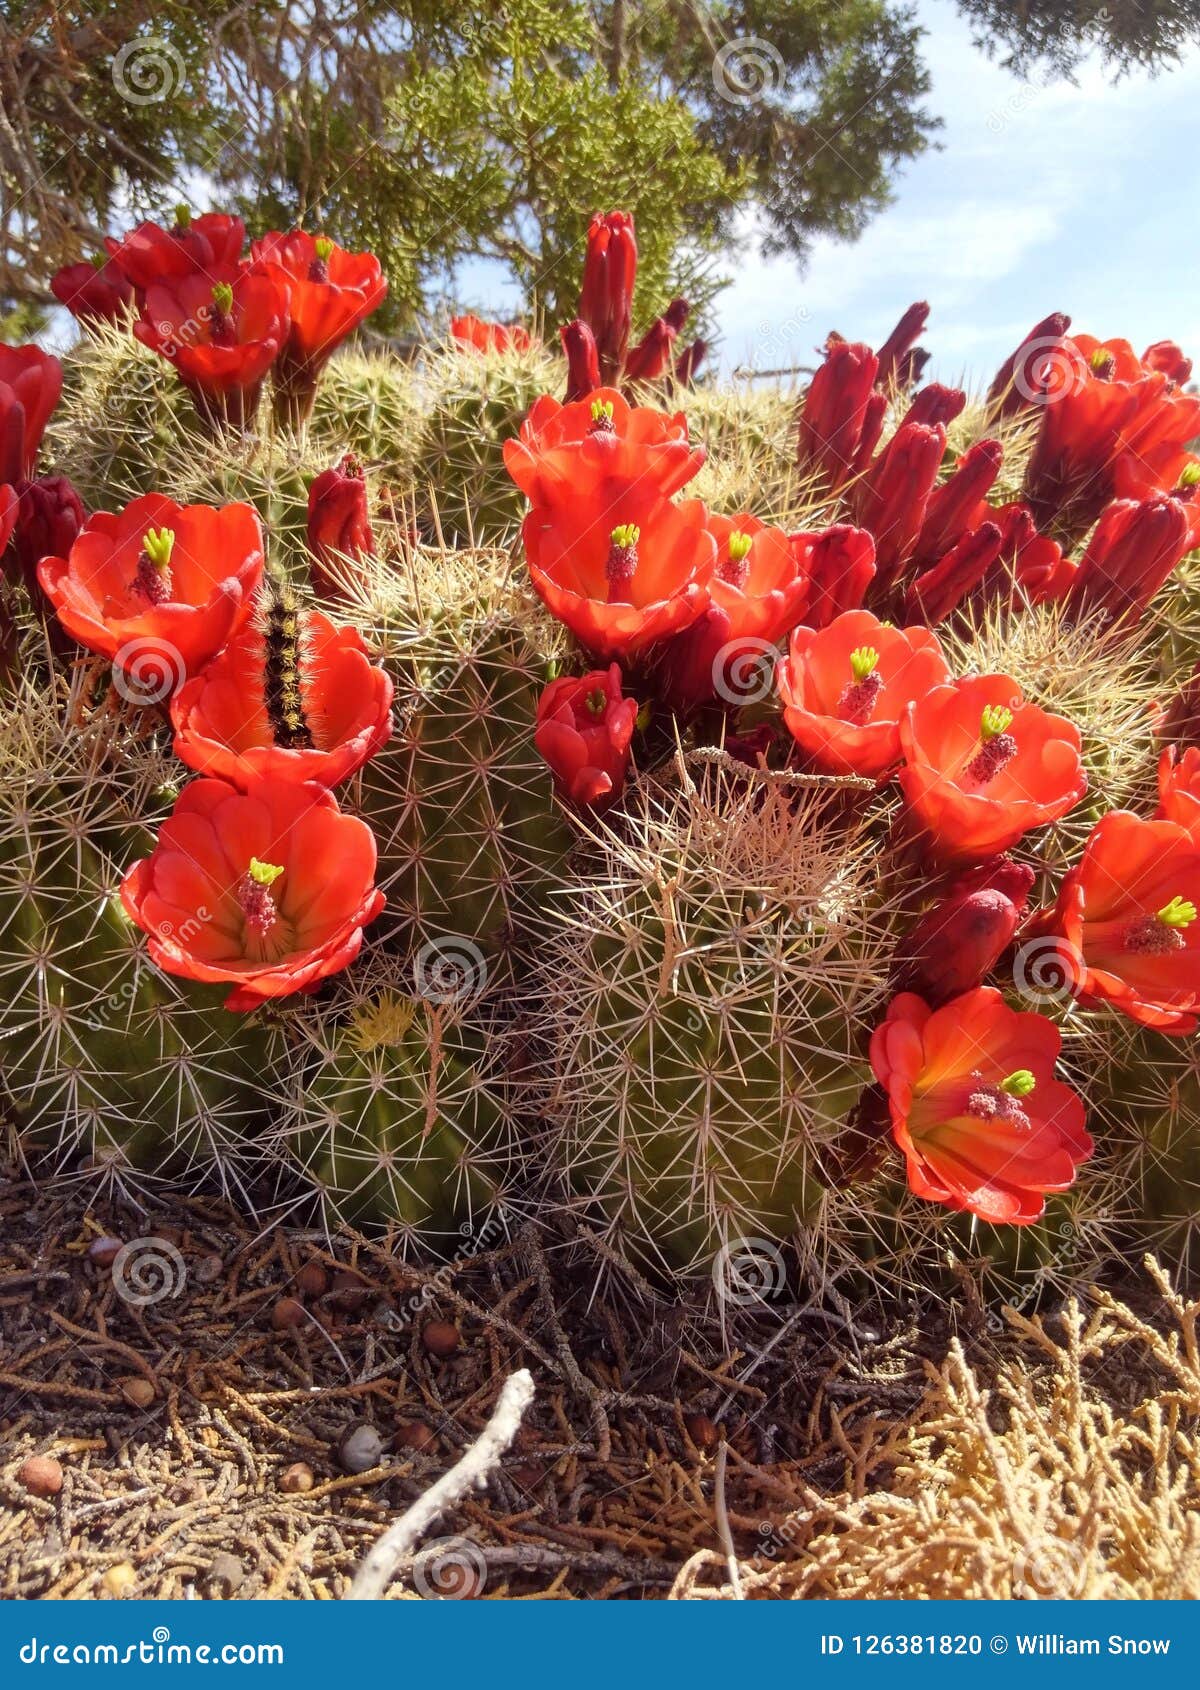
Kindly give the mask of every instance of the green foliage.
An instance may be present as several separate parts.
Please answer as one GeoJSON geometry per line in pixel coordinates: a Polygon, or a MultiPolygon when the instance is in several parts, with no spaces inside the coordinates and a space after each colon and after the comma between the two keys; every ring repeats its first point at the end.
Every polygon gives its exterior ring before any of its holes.
{"type": "Polygon", "coordinates": [[[977,42],[1014,69],[1027,74],[1039,65],[1052,74],[1069,76],[1088,54],[1098,49],[1107,67],[1119,74],[1140,66],[1155,68],[1177,62],[1188,47],[1200,39],[1200,4],[1195,0],[1024,0],[1017,6],[1009,0],[958,0],[959,8],[972,23],[977,42]]]}

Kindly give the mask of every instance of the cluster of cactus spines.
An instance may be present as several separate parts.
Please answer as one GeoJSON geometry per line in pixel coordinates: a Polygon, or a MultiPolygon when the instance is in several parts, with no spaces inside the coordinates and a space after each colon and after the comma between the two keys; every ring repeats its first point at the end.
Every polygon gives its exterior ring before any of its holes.
{"type": "Polygon", "coordinates": [[[419,520],[423,531],[454,544],[467,546],[502,540],[518,529],[525,502],[504,468],[503,444],[517,433],[530,406],[544,392],[561,392],[566,378],[561,360],[535,343],[527,349],[479,351],[454,346],[425,362],[412,465],[419,520]]]}
{"type": "Polygon", "coordinates": [[[776,523],[790,529],[807,526],[820,492],[796,467],[796,395],[780,390],[758,391],[748,385],[735,388],[701,387],[662,400],[666,410],[685,408],[691,435],[707,448],[706,462],[690,489],[714,509],[732,512],[753,510],[765,523],[776,523]]]}
{"type": "Polygon", "coordinates": [[[1114,1169],[1110,1210],[1112,1231],[1125,1252],[1134,1259],[1150,1249],[1186,1283],[1200,1270],[1200,1056],[1195,1037],[1173,1038],[1135,1025],[1116,1015],[1075,1010],[1067,1018],[1063,1062],[1071,1080],[1085,1097],[1099,1139],[1108,1144],[1114,1169]]]}
{"type": "Polygon", "coordinates": [[[488,959],[489,978],[498,982],[519,943],[525,912],[559,880],[572,837],[553,792],[550,773],[534,747],[531,730],[538,698],[561,646],[558,630],[525,591],[508,580],[509,559],[488,551],[414,554],[373,605],[372,637],[387,651],[396,685],[397,732],[361,773],[355,806],[375,831],[379,850],[378,883],[389,899],[378,927],[416,954],[423,946],[464,942],[488,959]]]}
{"type": "Polygon", "coordinates": [[[528,1004],[534,1047],[543,1052],[542,1105],[552,1128],[553,1156],[574,1202],[597,1209],[614,1239],[647,1270],[704,1277],[718,1253],[742,1240],[784,1239],[812,1225],[837,1167],[848,1115],[869,1075],[863,1051],[873,1018],[883,1002],[900,915],[881,892],[879,847],[856,828],[838,784],[798,788],[767,777],[747,783],[714,766],[697,771],[680,761],[677,786],[642,786],[618,824],[596,831],[587,871],[547,915],[528,1004]]]}
{"type": "Polygon", "coordinates": [[[188,991],[153,967],[120,903],[118,888],[123,869],[146,847],[146,829],[165,808],[162,787],[173,775],[167,758],[135,743],[127,749],[111,722],[76,728],[43,699],[28,693],[0,709],[0,1070],[29,1162],[129,1191],[161,1177],[218,1185],[244,1205],[251,1201],[265,1103],[258,1084],[265,1050],[261,1029],[215,1015],[216,996],[188,991]]]}
{"type": "Polygon", "coordinates": [[[387,1226],[391,1246],[404,1255],[420,1250],[451,1254],[516,1211],[512,1180],[519,1166],[519,1140],[491,1072],[499,1047],[466,1007],[435,991],[408,960],[383,954],[346,976],[323,1002],[288,1016],[280,1034],[267,1085],[278,1101],[268,1149],[317,1196],[324,1225],[387,1226]]]}

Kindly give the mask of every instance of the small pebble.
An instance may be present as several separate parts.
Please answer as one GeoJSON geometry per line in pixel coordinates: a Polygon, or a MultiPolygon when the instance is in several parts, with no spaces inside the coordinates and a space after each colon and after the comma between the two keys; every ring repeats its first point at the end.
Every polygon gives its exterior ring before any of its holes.
{"type": "Polygon", "coordinates": [[[383,1451],[382,1441],[375,1427],[365,1423],[361,1423],[349,1429],[343,1436],[338,1446],[338,1460],[345,1473],[354,1474],[363,1473],[379,1465],[383,1451]]]}
{"type": "Polygon", "coordinates": [[[323,1295],[329,1285],[329,1276],[324,1266],[319,1261],[309,1261],[302,1266],[296,1276],[297,1288],[306,1295],[315,1297],[323,1295]]]}
{"type": "Polygon", "coordinates": [[[720,1441],[720,1429],[710,1417],[701,1412],[684,1416],[684,1425],[688,1435],[694,1445],[702,1451],[710,1451],[716,1448],[720,1441]]]}
{"type": "Polygon", "coordinates": [[[94,1238],[88,1248],[88,1259],[99,1267],[104,1268],[111,1266],[123,1246],[121,1239],[109,1236],[94,1238]]]}
{"type": "Polygon", "coordinates": [[[139,1408],[146,1408],[155,1400],[156,1390],[151,1381],[142,1376],[134,1375],[116,1380],[124,1399],[132,1406],[139,1408]]]}
{"type": "Polygon", "coordinates": [[[221,1551],[213,1558],[205,1576],[205,1585],[210,1596],[224,1597],[233,1595],[244,1581],[245,1571],[240,1561],[228,1552],[221,1551]]]}
{"type": "Polygon", "coordinates": [[[31,1456],[23,1464],[18,1473],[18,1480],[30,1494],[40,1497],[50,1497],[59,1493],[63,1484],[63,1469],[56,1459],[46,1456],[31,1456]]]}
{"type": "Polygon", "coordinates": [[[343,1270],[334,1274],[331,1297],[334,1306],[342,1312],[352,1314],[360,1311],[372,1295],[371,1291],[357,1275],[343,1270]]]}
{"type": "Polygon", "coordinates": [[[288,1494],[304,1493],[313,1489],[315,1482],[315,1476],[310,1466],[303,1462],[297,1462],[288,1466],[280,1475],[279,1486],[282,1491],[288,1494]]]}
{"type": "Polygon", "coordinates": [[[101,1585],[104,1592],[112,1598],[121,1598],[131,1593],[136,1585],[137,1576],[134,1567],[128,1562],[121,1562],[110,1568],[102,1576],[101,1585]]]}
{"type": "Polygon", "coordinates": [[[219,1254],[211,1253],[202,1257],[194,1269],[193,1276],[198,1283],[205,1285],[215,1283],[223,1274],[225,1266],[223,1258],[219,1254]]]}
{"type": "Polygon", "coordinates": [[[450,1357],[459,1349],[461,1342],[461,1335],[457,1326],[451,1322],[435,1321],[427,1324],[422,1330],[422,1341],[430,1354],[443,1359],[450,1357]]]}
{"type": "Polygon", "coordinates": [[[402,1421],[398,1423],[394,1441],[396,1446],[406,1448],[425,1453],[433,1453],[438,1447],[437,1434],[428,1426],[420,1421],[402,1421]]]}
{"type": "Polygon", "coordinates": [[[271,1326],[278,1331],[293,1329],[305,1323],[305,1311],[302,1304],[294,1298],[286,1297],[277,1300],[271,1310],[271,1326]]]}

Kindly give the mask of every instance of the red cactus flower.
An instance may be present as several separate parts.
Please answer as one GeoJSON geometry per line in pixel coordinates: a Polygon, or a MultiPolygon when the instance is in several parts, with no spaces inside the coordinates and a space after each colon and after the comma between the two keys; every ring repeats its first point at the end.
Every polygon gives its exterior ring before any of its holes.
{"type": "Polygon", "coordinates": [[[976,528],[963,534],[954,546],[929,570],[918,576],[909,589],[904,606],[904,622],[909,623],[920,622],[933,626],[946,619],[969,597],[980,590],[1000,557],[1003,543],[1003,532],[995,522],[983,522],[976,528]]]}
{"type": "Polygon", "coordinates": [[[674,344],[690,313],[690,305],[682,297],[672,300],[665,314],[656,320],[639,343],[627,355],[624,374],[626,383],[656,381],[667,375],[672,365],[674,344]]]}
{"type": "Polygon", "coordinates": [[[353,586],[365,587],[369,578],[365,569],[353,567],[376,555],[368,509],[366,484],[361,464],[353,454],[345,454],[338,465],[318,474],[309,486],[307,536],[311,559],[309,575],[313,592],[319,599],[336,601],[353,597],[353,586]]]}
{"type": "Polygon", "coordinates": [[[18,570],[27,590],[37,599],[41,596],[37,578],[37,568],[43,558],[52,555],[66,555],[86,521],[85,509],[77,491],[67,477],[39,477],[18,485],[19,501],[13,541],[13,549],[18,570]]]}
{"type": "Polygon", "coordinates": [[[998,369],[987,394],[989,416],[993,421],[1058,397],[1064,384],[1074,379],[1073,364],[1078,361],[1066,345],[1066,335],[1070,325],[1070,317],[1056,311],[1037,324],[998,369]]]}
{"type": "Polygon", "coordinates": [[[614,385],[625,363],[638,258],[633,216],[617,210],[608,214],[594,214],[589,229],[578,315],[591,331],[596,344],[601,378],[605,385],[614,385]]]}
{"type": "Polygon", "coordinates": [[[552,613],[571,629],[586,649],[602,658],[629,657],[690,626],[706,608],[716,561],[716,543],[706,527],[708,513],[701,501],[670,502],[645,480],[629,486],[616,498],[579,495],[571,512],[535,505],[525,519],[522,530],[527,560],[534,586],[552,613]]]}
{"type": "Polygon", "coordinates": [[[52,277],[50,285],[55,297],[84,325],[104,322],[121,323],[131,314],[135,303],[135,290],[129,278],[113,256],[121,244],[109,236],[104,243],[105,250],[90,260],[62,267],[52,277]]]}
{"type": "Polygon", "coordinates": [[[449,329],[452,340],[464,349],[485,353],[489,352],[528,351],[532,344],[532,338],[526,329],[516,324],[504,324],[483,320],[471,313],[449,318],[449,329]]]}
{"type": "Polygon", "coordinates": [[[1191,524],[1188,510],[1179,500],[1159,495],[1140,502],[1118,500],[1104,510],[1073,575],[1066,603],[1069,613],[1077,618],[1099,613],[1111,622],[1135,623],[1189,549],[1191,524]]]}
{"type": "Polygon", "coordinates": [[[1159,802],[1155,818],[1171,820],[1185,827],[1196,839],[1200,841],[1200,748],[1189,746],[1180,754],[1176,746],[1168,745],[1161,754],[1158,767],[1158,786],[1159,802]]]}
{"type": "Polygon", "coordinates": [[[832,490],[837,490],[855,471],[861,460],[866,439],[868,452],[874,449],[886,405],[886,397],[873,394],[879,362],[867,344],[834,341],[806,391],[800,414],[798,460],[801,469],[817,472],[832,490]],[[884,401],[874,405],[873,397],[884,401]]]}
{"type": "Polygon", "coordinates": [[[181,276],[147,286],[142,316],[134,325],[135,336],[173,364],[192,397],[200,420],[211,431],[223,426],[246,429],[253,423],[264,378],[279,354],[288,331],[287,293],[269,273],[240,269],[230,281],[211,282],[206,272],[194,269],[181,276]]]}
{"type": "Polygon", "coordinates": [[[7,484],[0,484],[0,556],[4,553],[16,525],[19,506],[19,496],[15,488],[7,484]]]}
{"type": "Polygon", "coordinates": [[[944,453],[946,432],[942,424],[905,423],[898,429],[855,488],[852,502],[859,524],[871,532],[875,540],[877,572],[873,589],[886,596],[899,579],[916,545],[944,453]]]}
{"type": "Polygon", "coordinates": [[[258,518],[251,506],[237,502],[223,507],[181,506],[159,493],[137,498],[121,512],[93,514],[66,556],[46,556],[38,566],[38,579],[62,626],[81,644],[112,659],[143,695],[160,700],[210,660],[248,618],[263,569],[262,536],[258,518]]]}
{"type": "Polygon", "coordinates": [[[781,661],[776,672],[785,723],[797,743],[819,768],[834,773],[882,777],[900,759],[899,720],[909,702],[948,680],[949,671],[936,636],[922,628],[901,629],[881,622],[864,609],[844,613],[819,632],[803,625],[792,633],[788,657],[781,661]]]}
{"type": "Polygon", "coordinates": [[[808,602],[804,615],[806,625],[817,630],[823,629],[845,611],[860,608],[875,573],[874,540],[868,532],[845,525],[837,525],[816,534],[793,534],[792,541],[806,556],[810,581],[808,602]]]}
{"type": "Polygon", "coordinates": [[[877,384],[882,388],[894,387],[903,390],[910,386],[923,365],[913,362],[916,343],[926,326],[930,309],[927,302],[915,302],[903,314],[893,330],[880,347],[877,356],[878,365],[877,384]]]}
{"type": "Polygon", "coordinates": [[[561,791],[575,804],[599,810],[608,806],[620,793],[627,777],[631,742],[638,711],[636,700],[623,698],[621,670],[615,662],[606,670],[595,670],[582,677],[559,677],[545,689],[537,706],[536,747],[551,769],[561,791]]]}
{"type": "Polygon", "coordinates": [[[1143,498],[1175,486],[1189,441],[1200,431],[1200,397],[1182,394],[1162,371],[1146,372],[1125,340],[1103,342],[1079,334],[1063,343],[1072,360],[1072,377],[1043,404],[1041,426],[1026,473],[1025,496],[1038,524],[1076,537],[1088,529],[1114,494],[1143,498]]]}
{"type": "Polygon", "coordinates": [[[1177,385],[1182,385],[1188,381],[1192,373],[1193,364],[1191,359],[1185,356],[1180,347],[1170,340],[1162,340],[1154,343],[1143,352],[1140,362],[1144,370],[1151,372],[1160,372],[1177,385]]]}
{"type": "Polygon", "coordinates": [[[563,350],[568,366],[568,383],[563,404],[570,404],[589,397],[600,387],[599,361],[595,338],[586,323],[577,318],[561,328],[560,335],[563,350]]]}
{"type": "Polygon", "coordinates": [[[298,720],[280,721],[265,629],[248,623],[203,670],[186,681],[170,701],[176,755],[192,769],[221,778],[246,791],[261,777],[333,787],[356,771],[389,740],[393,684],[383,668],[373,665],[361,634],[351,626],[336,626],[320,610],[305,613],[300,634],[303,658],[298,666],[298,720]]]}
{"type": "Polygon", "coordinates": [[[1003,855],[955,878],[937,904],[923,915],[903,941],[897,960],[897,982],[906,990],[914,991],[935,1007],[981,984],[1013,939],[1020,924],[1035,877],[1034,870],[1003,855]]]}
{"type": "Polygon", "coordinates": [[[872,1036],[870,1054],[875,1075],[888,1094],[894,1140],[905,1154],[909,1186],[915,1195],[996,1224],[1024,1225],[1042,1216],[1046,1194],[1066,1191],[1095,1147],[1085,1129],[1085,1106],[1076,1092],[1054,1075],[1062,1038],[1054,1023],[1042,1015],[1012,1011],[997,990],[979,987],[935,1010],[914,994],[899,995],[872,1036]]]}
{"type": "Polygon", "coordinates": [[[111,258],[142,296],[154,285],[179,281],[195,273],[206,279],[210,288],[220,282],[230,282],[240,262],[245,238],[243,220],[225,213],[207,213],[194,218],[186,206],[179,206],[174,225],[169,229],[151,221],[144,222],[111,249],[111,258]]]}
{"type": "Polygon", "coordinates": [[[1200,1008],[1200,924],[1191,894],[1200,880],[1200,842],[1180,822],[1164,819],[1146,820],[1124,810],[1107,813],[1090,833],[1080,860],[1063,880],[1055,905],[1031,925],[1031,933],[1055,941],[1065,978],[1085,1005],[1106,1001],[1139,1024],[1183,1035],[1196,1030],[1200,1008]]]}
{"type": "Polygon", "coordinates": [[[769,648],[800,621],[809,596],[808,552],[799,542],[808,536],[788,536],[782,529],[769,527],[748,513],[732,518],[709,514],[707,526],[717,544],[717,566],[709,586],[711,604],[692,626],[669,641],[661,655],[663,697],[675,710],[687,713],[717,696],[733,704],[762,677],[761,664],[769,648]]]}
{"type": "Polygon", "coordinates": [[[967,396],[965,391],[951,388],[939,383],[933,382],[923,387],[914,395],[899,425],[918,423],[927,426],[947,426],[961,414],[965,407],[967,396]]]}
{"type": "Polygon", "coordinates": [[[225,1008],[248,1012],[273,999],[309,990],[350,963],[361,948],[363,929],[382,909],[385,897],[374,886],[377,846],[367,824],[340,811],[332,794],[322,788],[273,779],[255,780],[245,794],[217,779],[196,779],[183,789],[151,855],[135,864],[122,882],[121,897],[129,916],[148,935],[150,956],[163,971],[189,979],[232,986],[225,1008]]]}
{"type": "Polygon", "coordinates": [[[1004,451],[999,441],[986,439],[975,443],[959,459],[952,474],[930,494],[913,555],[914,563],[923,568],[932,565],[954,546],[965,534],[994,514],[986,498],[1000,471],[1004,451]]]}
{"type": "Polygon", "coordinates": [[[1073,807],[1085,793],[1087,783],[1080,756],[1081,736],[1074,724],[1024,701],[1017,684],[1009,676],[992,674],[937,687],[910,702],[900,720],[899,733],[904,762],[899,779],[912,818],[943,862],[975,862],[1006,851],[1031,829],[1048,825],[1073,807]]]}
{"type": "MultiPolygon", "coordinates": [[[[706,458],[704,448],[689,445],[687,418],[680,412],[672,416],[651,407],[633,407],[613,388],[601,388],[584,400],[563,405],[548,395],[538,398],[521,428],[520,437],[504,442],[504,459],[509,475],[534,506],[570,514],[583,499],[601,511],[616,511],[631,488],[671,497],[698,473],[706,458]]],[[[614,514],[608,522],[606,533],[622,518],[614,514]]]]}
{"type": "Polygon", "coordinates": [[[15,484],[34,475],[39,447],[47,424],[61,396],[63,375],[60,361],[34,345],[14,346],[0,343],[0,483],[15,484]]]}
{"type": "Polygon", "coordinates": [[[253,265],[277,281],[287,301],[290,324],[275,372],[277,418],[287,426],[300,427],[310,416],[320,374],[335,350],[384,300],[388,290],[379,261],[372,253],[350,253],[326,237],[295,230],[289,233],[272,232],[251,246],[253,265]]]}

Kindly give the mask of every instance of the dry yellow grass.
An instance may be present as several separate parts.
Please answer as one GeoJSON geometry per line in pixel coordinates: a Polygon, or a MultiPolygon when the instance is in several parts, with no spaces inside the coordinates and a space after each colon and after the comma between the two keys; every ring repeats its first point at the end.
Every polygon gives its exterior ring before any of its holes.
{"type": "MultiPolygon", "coordinates": [[[[918,1599],[979,1598],[1200,1598],[1200,1301],[1184,1302],[1155,1262],[1147,1260],[1168,1317],[1153,1324],[1106,1292],[1095,1292],[1087,1308],[1074,1301],[1057,1318],[1008,1315],[1023,1354],[1003,1362],[990,1389],[981,1384],[956,1340],[941,1367],[930,1366],[929,1393],[911,1422],[897,1426],[880,1417],[843,1438],[847,1479],[842,1493],[826,1494],[800,1481],[795,1507],[759,1529],[766,1552],[739,1565],[741,1593],[756,1598],[918,1599]]],[[[730,1598],[725,1559],[709,1550],[691,1557],[675,1585],[675,1598],[730,1598]]]]}

